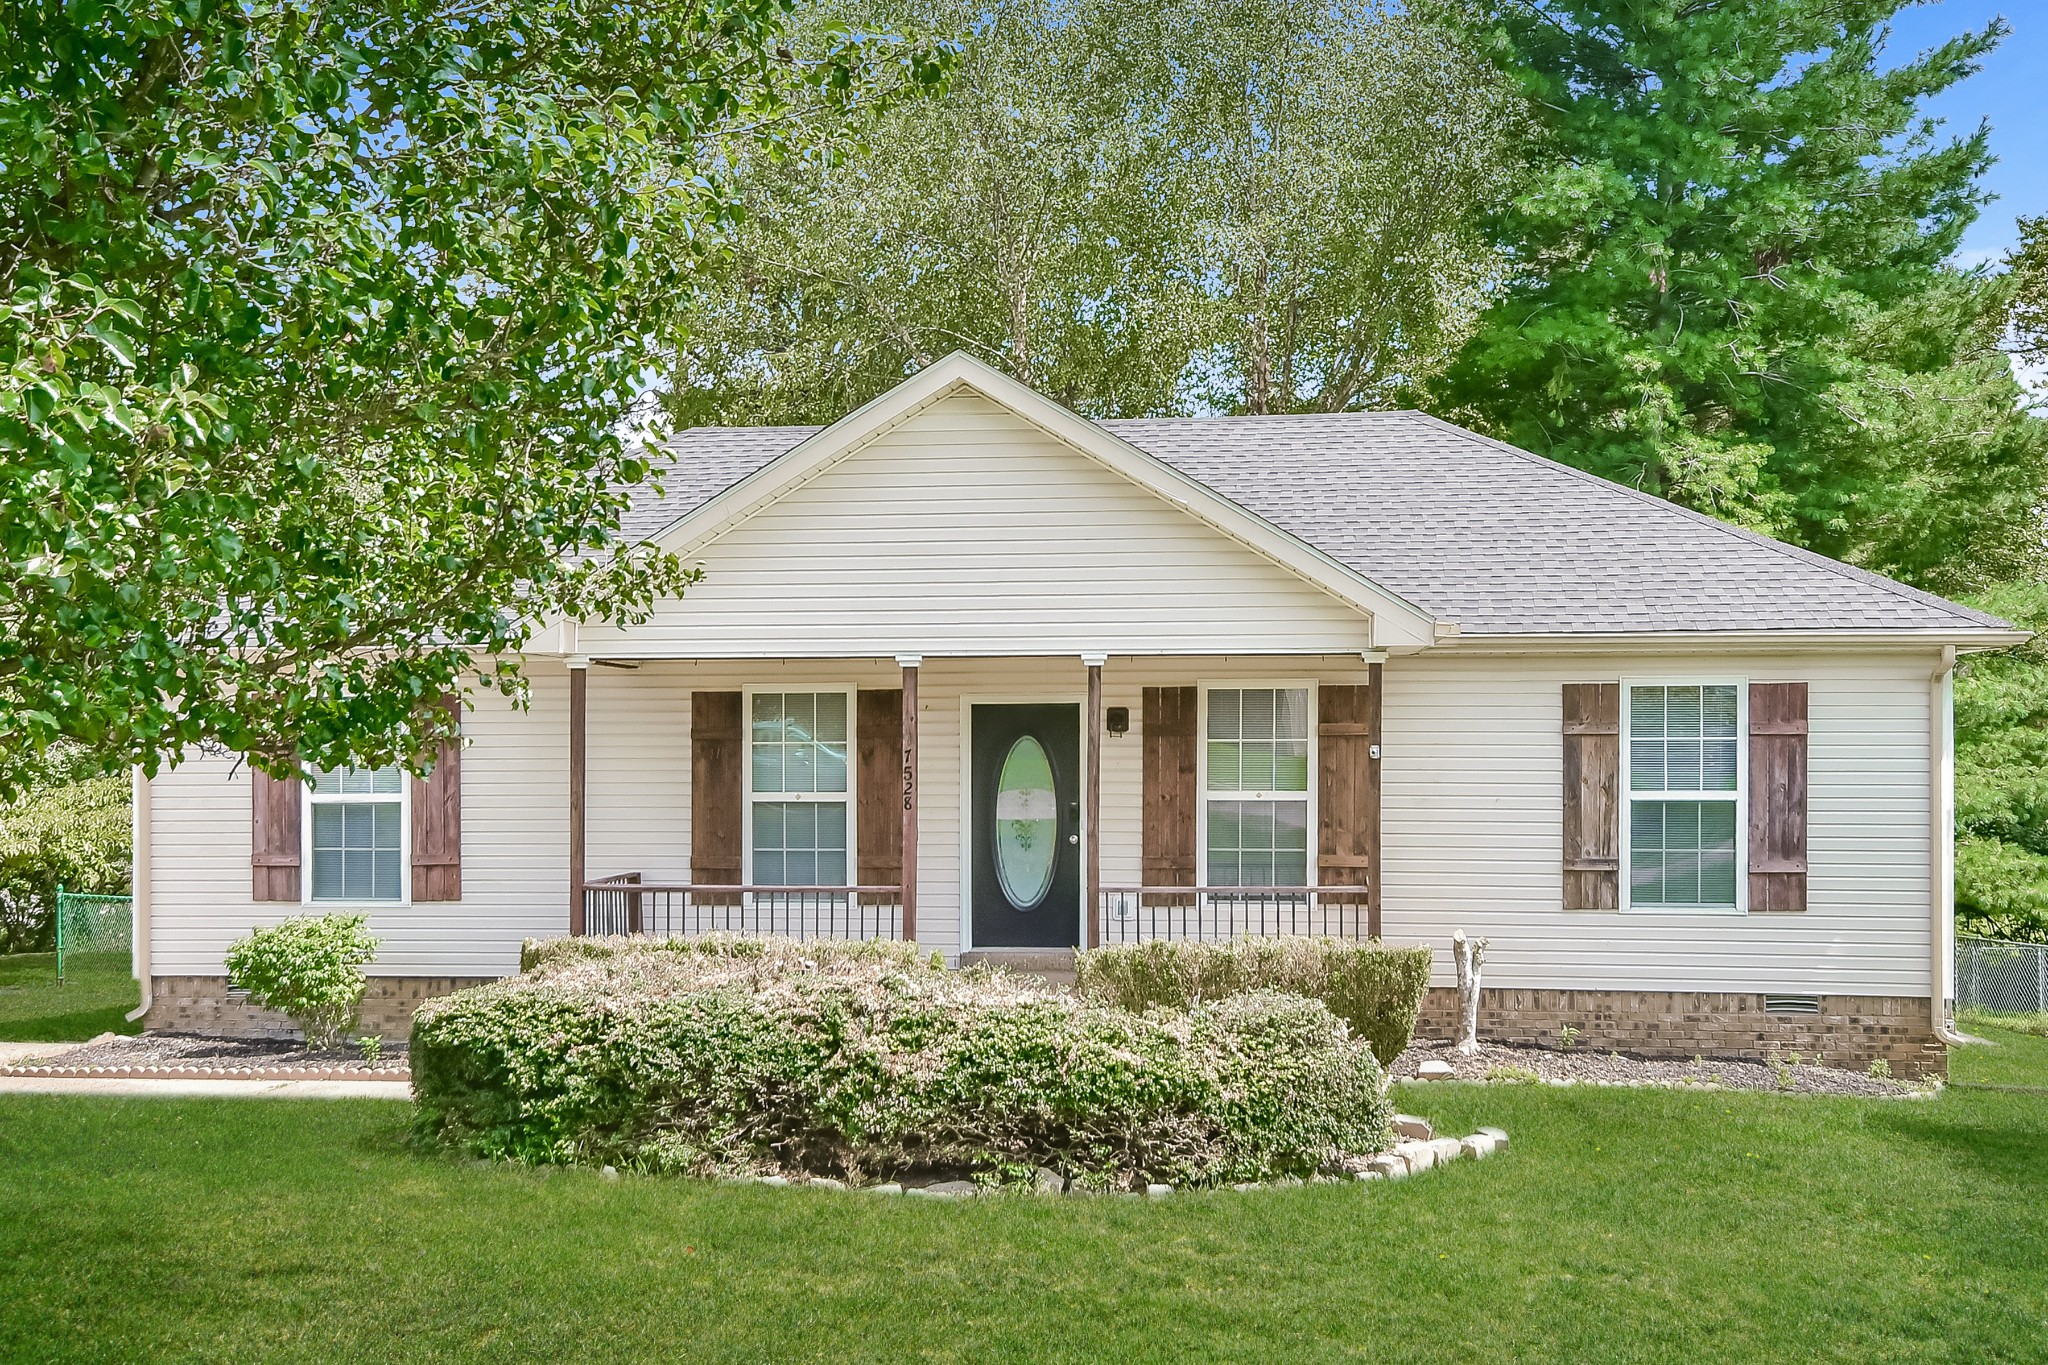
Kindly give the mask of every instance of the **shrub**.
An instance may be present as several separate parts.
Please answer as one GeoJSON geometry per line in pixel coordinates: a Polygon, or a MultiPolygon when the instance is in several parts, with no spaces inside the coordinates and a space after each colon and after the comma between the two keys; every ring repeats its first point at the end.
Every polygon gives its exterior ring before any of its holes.
{"type": "Polygon", "coordinates": [[[880,952],[811,954],[812,945],[783,943],[752,953],[640,944],[587,955],[563,954],[521,975],[428,1002],[415,1017],[410,1053],[420,1125],[426,1135],[466,1152],[538,1162],[579,1162],[704,1175],[799,1171],[864,1181],[921,1170],[967,1170],[988,1181],[1021,1181],[1047,1165],[1094,1189],[1155,1181],[1198,1186],[1313,1172],[1342,1156],[1379,1150],[1390,1118],[1378,1063],[1318,1001],[1257,993],[1181,1011],[1134,1012],[1086,1003],[1000,974],[949,973],[880,952]]]}
{"type": "Polygon", "coordinates": [[[130,783],[125,777],[99,777],[33,791],[11,805],[0,806],[0,953],[39,952],[53,948],[57,885],[76,891],[116,894],[127,891],[131,857],[130,783]]]}
{"type": "Polygon", "coordinates": [[[1428,947],[1391,948],[1327,938],[1285,937],[1214,943],[1163,941],[1095,949],[1077,954],[1077,991],[1086,1000],[1137,1011],[1156,1006],[1184,1007],[1254,991],[1282,991],[1321,1000],[1358,1037],[1368,1040],[1382,1065],[1390,1064],[1410,1043],[1427,986],[1432,954],[1428,947]]]}
{"type": "Polygon", "coordinates": [[[943,970],[943,958],[934,953],[927,957],[915,943],[886,940],[797,939],[789,937],[710,933],[693,936],[582,936],[524,940],[521,955],[521,972],[567,963],[652,954],[674,954],[742,960],[771,960],[784,967],[856,962],[891,966],[903,970],[943,970]]]}
{"type": "Polygon", "coordinates": [[[225,959],[231,983],[248,991],[259,1004],[282,1012],[300,1028],[310,1049],[335,1046],[354,1021],[367,983],[362,967],[374,958],[378,942],[368,931],[365,915],[298,916],[268,928],[259,928],[232,946],[225,959]]]}

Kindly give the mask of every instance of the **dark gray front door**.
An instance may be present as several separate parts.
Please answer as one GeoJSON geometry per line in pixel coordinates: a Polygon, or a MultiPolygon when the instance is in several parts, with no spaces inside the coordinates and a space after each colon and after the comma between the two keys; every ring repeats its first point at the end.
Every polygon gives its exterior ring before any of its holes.
{"type": "Polygon", "coordinates": [[[974,948],[1073,947],[1079,943],[1080,865],[1079,707],[1070,704],[976,704],[971,710],[971,787],[968,817],[971,823],[972,938],[974,948]]]}

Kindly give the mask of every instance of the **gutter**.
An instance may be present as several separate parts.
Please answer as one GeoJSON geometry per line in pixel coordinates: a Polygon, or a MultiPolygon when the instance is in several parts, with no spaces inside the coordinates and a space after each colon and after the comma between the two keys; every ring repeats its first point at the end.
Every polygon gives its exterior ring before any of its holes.
{"type": "Polygon", "coordinates": [[[132,770],[131,804],[132,820],[131,906],[132,974],[140,985],[140,1005],[124,1016],[130,1022],[144,1019],[152,1005],[151,900],[153,853],[152,844],[151,783],[138,766],[132,770]]]}
{"type": "Polygon", "coordinates": [[[1945,647],[1929,682],[1930,722],[1930,999],[1934,1036],[1950,1047],[1972,1041],[1955,1030],[1949,1017],[1949,983],[1953,969],[1954,841],[1955,798],[1954,773],[1953,672],[1957,651],[1954,645],[1945,647]]]}

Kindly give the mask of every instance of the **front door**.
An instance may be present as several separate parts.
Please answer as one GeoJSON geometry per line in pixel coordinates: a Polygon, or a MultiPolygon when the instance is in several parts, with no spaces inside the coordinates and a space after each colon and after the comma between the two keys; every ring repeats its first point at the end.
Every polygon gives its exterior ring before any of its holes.
{"type": "Polygon", "coordinates": [[[972,940],[974,948],[1073,947],[1079,944],[1081,843],[1079,707],[1073,704],[975,704],[971,712],[971,782],[968,815],[971,825],[972,940]]]}

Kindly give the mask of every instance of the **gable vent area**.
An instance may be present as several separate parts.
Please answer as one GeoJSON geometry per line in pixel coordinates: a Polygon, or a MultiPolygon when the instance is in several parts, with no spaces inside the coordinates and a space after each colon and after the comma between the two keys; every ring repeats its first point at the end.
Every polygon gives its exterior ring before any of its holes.
{"type": "Polygon", "coordinates": [[[1821,1013],[1821,997],[1817,995],[1793,994],[1767,994],[1763,996],[1765,1012],[1775,1015],[1800,1015],[1813,1016],[1821,1013]]]}

